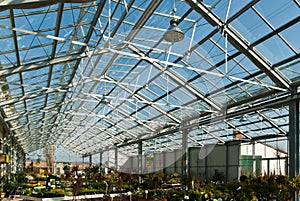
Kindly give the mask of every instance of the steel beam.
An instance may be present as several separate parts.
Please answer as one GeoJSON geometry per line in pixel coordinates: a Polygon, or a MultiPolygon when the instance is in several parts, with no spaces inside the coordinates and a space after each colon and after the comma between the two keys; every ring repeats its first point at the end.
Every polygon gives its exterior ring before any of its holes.
{"type": "Polygon", "coordinates": [[[91,168],[92,164],[92,155],[89,155],[89,165],[91,168]]]}
{"type": "MultiPolygon", "coordinates": [[[[125,40],[128,41],[132,40],[134,36],[138,33],[137,30],[138,30],[145,24],[148,19],[153,13],[158,6],[159,6],[162,1],[163,0],[155,0],[154,2],[153,0],[135,25],[132,30],[128,35],[125,40]]],[[[117,59],[118,54],[115,54],[108,64],[106,66],[102,72],[102,74],[97,76],[103,76],[109,68],[113,63],[114,60],[117,59]]],[[[101,57],[101,54],[100,54],[97,59],[95,63],[98,63],[101,57]]],[[[120,27],[116,26],[112,33],[116,33],[116,30],[120,27]]],[[[98,7],[104,8],[103,7],[104,3],[103,2],[105,1],[101,1],[102,5],[98,7]]],[[[127,11],[126,14],[122,14],[122,16],[124,19],[127,13],[127,11]]],[[[77,64],[75,66],[79,65],[79,60],[77,60],[77,64]]],[[[132,2],[131,2],[127,5],[131,5],[134,3],[132,2]]],[[[85,47],[85,46],[83,46],[82,49],[83,52],[85,47]]],[[[95,109],[97,107],[96,105],[95,109]]]]}
{"type": "Polygon", "coordinates": [[[19,9],[36,8],[46,6],[54,4],[61,2],[72,3],[85,3],[93,1],[94,0],[54,0],[56,1],[50,0],[24,0],[20,1],[12,0],[1,0],[0,5],[0,11],[6,10],[9,9],[19,9]]]}
{"type": "Polygon", "coordinates": [[[291,84],[290,80],[285,77],[280,71],[272,67],[270,63],[256,50],[248,44],[248,42],[243,39],[241,35],[232,27],[228,24],[226,24],[216,15],[201,2],[196,0],[187,0],[186,2],[197,12],[203,16],[207,21],[209,23],[213,26],[217,26],[223,29],[223,34],[227,36],[228,41],[238,50],[248,57],[254,64],[270,77],[271,80],[278,86],[286,89],[290,89],[291,84]]]}
{"type": "Polygon", "coordinates": [[[118,149],[116,146],[114,150],[115,158],[115,170],[118,171],[118,149]]]}
{"type": "Polygon", "coordinates": [[[140,141],[138,143],[138,162],[137,160],[138,164],[138,168],[139,182],[140,184],[142,181],[141,175],[142,173],[142,143],[144,142],[140,141]]]}
{"type": "Polygon", "coordinates": [[[109,147],[106,147],[107,157],[107,167],[108,169],[110,164],[110,160],[109,151],[110,151],[109,147]]]}
{"type": "Polygon", "coordinates": [[[271,119],[265,115],[260,111],[256,112],[262,117],[270,124],[281,133],[285,135],[287,135],[287,133],[284,129],[279,126],[271,119]]]}
{"type": "MultiPolygon", "coordinates": [[[[106,1],[100,1],[98,4],[96,12],[93,17],[93,19],[91,23],[90,22],[90,26],[85,38],[84,43],[84,44],[88,44],[89,40],[90,41],[92,34],[94,31],[95,26],[98,21],[100,15],[104,7],[106,1]]],[[[72,85],[72,82],[75,75],[80,62],[83,57],[78,59],[76,59],[76,64],[75,64],[70,78],[68,83],[68,87],[69,89],[72,85]]],[[[85,57],[89,57],[91,54],[96,54],[97,51],[95,50],[91,51],[87,51],[86,46],[83,45],[80,50],[81,54],[79,55],[84,55],[85,57]]],[[[61,100],[65,100],[67,96],[67,92],[63,94],[63,99],[61,100]]],[[[62,105],[61,105],[58,107],[58,111],[60,111],[62,107],[62,105]]],[[[54,121],[58,120],[57,119],[56,117],[54,121]]],[[[101,52],[103,49],[99,51],[101,52]]],[[[106,51],[105,49],[104,51],[106,51]]]]}
{"type": "Polygon", "coordinates": [[[8,117],[4,118],[4,122],[5,120],[6,122],[16,120],[20,118],[25,117],[29,115],[37,114],[41,112],[50,112],[57,115],[58,111],[54,110],[59,104],[55,104],[53,105],[52,105],[48,107],[41,109],[37,109],[28,111],[24,111],[8,117]]]}
{"type": "Polygon", "coordinates": [[[103,152],[101,150],[99,154],[100,155],[99,162],[100,160],[99,164],[100,162],[99,166],[100,164],[100,168],[102,168],[103,161],[103,157],[102,156],[103,152]]]}
{"type": "MultiPolygon", "coordinates": [[[[288,138],[289,148],[289,152],[288,156],[289,158],[288,163],[289,161],[289,167],[288,171],[289,175],[290,178],[294,178],[295,176],[299,175],[299,100],[291,100],[289,103],[289,133],[288,138]]],[[[292,195],[295,198],[292,200],[298,201],[299,197],[297,196],[296,192],[293,192],[292,195]]],[[[292,95],[297,93],[297,89],[298,88],[294,87],[292,93],[292,95]]]]}
{"type": "Polygon", "coordinates": [[[1,69],[0,72],[0,77],[6,77],[13,74],[28,71],[39,69],[47,66],[64,63],[68,63],[68,62],[84,58],[88,56],[87,53],[83,52],[83,53],[69,55],[46,60],[32,63],[33,64],[26,64],[11,68],[5,69],[1,69]]]}
{"type": "MultiPolygon", "coordinates": [[[[287,104],[291,101],[295,100],[299,101],[300,99],[300,94],[296,94],[291,96],[286,96],[274,101],[275,100],[271,100],[258,105],[250,106],[247,108],[242,109],[238,111],[230,111],[226,114],[226,118],[231,118],[252,112],[260,110],[266,108],[276,107],[280,107],[287,104]]],[[[149,140],[167,135],[169,135],[180,131],[185,128],[189,128],[190,129],[203,125],[210,123],[218,122],[219,121],[224,120],[224,117],[217,117],[212,120],[209,118],[210,119],[199,120],[199,122],[188,125],[184,127],[180,127],[178,126],[174,128],[167,131],[158,133],[142,139],[145,140],[143,141],[149,140]]],[[[118,147],[128,146],[132,144],[136,144],[139,140],[134,140],[136,141],[132,141],[118,145],[118,147]]],[[[195,117],[194,119],[190,119],[190,122],[191,121],[196,119],[200,117],[195,117]]]]}
{"type": "Polygon", "coordinates": [[[189,157],[188,150],[188,137],[189,131],[188,129],[184,129],[183,131],[182,129],[182,170],[181,168],[182,172],[181,171],[182,175],[187,176],[188,176],[189,173],[188,168],[189,170],[189,165],[188,160],[189,162],[188,155],[189,157]]]}
{"type": "Polygon", "coordinates": [[[211,106],[213,109],[214,110],[220,111],[221,109],[221,107],[214,102],[205,97],[206,96],[202,94],[197,90],[195,89],[191,86],[186,81],[179,79],[180,78],[170,71],[165,69],[165,67],[164,67],[160,64],[155,59],[151,58],[133,45],[129,45],[128,48],[134,52],[147,62],[151,64],[159,70],[166,73],[172,80],[180,86],[184,87],[187,90],[192,94],[194,94],[197,98],[201,99],[211,106]]]}
{"type": "MultiPolygon", "coordinates": [[[[134,94],[134,93],[134,91],[133,91],[126,86],[123,86],[122,83],[119,83],[118,86],[129,93],[132,94],[138,99],[143,102],[152,102],[148,100],[141,95],[138,94],[134,94]]],[[[178,123],[180,123],[180,120],[176,118],[172,115],[169,114],[162,109],[156,105],[151,104],[153,105],[150,106],[154,108],[154,109],[167,116],[175,122],[178,123]]],[[[111,77],[109,80],[112,79],[110,80],[114,81],[111,77]]]]}

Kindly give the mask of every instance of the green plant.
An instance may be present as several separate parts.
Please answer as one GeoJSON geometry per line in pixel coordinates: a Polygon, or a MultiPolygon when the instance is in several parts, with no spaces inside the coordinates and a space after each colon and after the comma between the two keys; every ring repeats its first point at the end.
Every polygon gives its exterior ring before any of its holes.
{"type": "Polygon", "coordinates": [[[25,172],[21,171],[17,172],[15,174],[11,174],[12,181],[19,183],[26,183],[28,179],[27,178],[25,172]]]}
{"type": "Polygon", "coordinates": [[[66,164],[63,168],[65,176],[65,179],[68,180],[69,180],[70,177],[72,173],[71,172],[69,164],[66,164]]]}
{"type": "Polygon", "coordinates": [[[144,179],[142,183],[140,185],[141,189],[145,190],[152,189],[154,188],[152,184],[152,180],[149,178],[145,179],[144,179]]]}
{"type": "Polygon", "coordinates": [[[8,177],[8,176],[5,175],[0,178],[0,182],[2,189],[2,190],[5,194],[5,197],[8,197],[12,192],[14,190],[13,185],[10,181],[8,177]]]}
{"type": "Polygon", "coordinates": [[[192,187],[192,181],[195,180],[191,177],[186,175],[183,175],[181,179],[181,182],[186,188],[191,189],[192,187]]]}
{"type": "Polygon", "coordinates": [[[90,183],[90,187],[94,189],[103,189],[103,191],[106,187],[106,185],[104,181],[100,182],[92,182],[90,183]]]}
{"type": "Polygon", "coordinates": [[[100,194],[105,193],[105,190],[104,189],[100,189],[86,188],[82,188],[80,194],[86,195],[87,194],[100,194]]]}
{"type": "Polygon", "coordinates": [[[298,175],[292,179],[291,180],[289,183],[290,188],[295,191],[299,193],[300,189],[300,175],[298,175]]]}
{"type": "Polygon", "coordinates": [[[42,190],[38,191],[36,195],[35,196],[35,197],[44,198],[59,197],[63,197],[65,193],[63,189],[51,189],[50,191],[46,190],[42,190]]]}
{"type": "Polygon", "coordinates": [[[161,188],[158,189],[150,190],[150,195],[154,196],[152,197],[162,198],[166,198],[167,196],[167,191],[163,189],[159,189],[161,188]]]}
{"type": "Polygon", "coordinates": [[[188,191],[189,199],[190,200],[194,200],[195,201],[200,200],[202,195],[201,192],[192,190],[190,190],[188,191]]]}
{"type": "Polygon", "coordinates": [[[171,201],[181,201],[184,197],[184,191],[179,191],[175,189],[170,190],[166,191],[167,192],[167,196],[166,197],[168,201],[170,200],[171,201]]]}
{"type": "Polygon", "coordinates": [[[161,171],[160,171],[153,173],[150,177],[151,181],[152,179],[152,184],[153,188],[156,188],[161,187],[161,186],[163,182],[164,177],[164,173],[161,171]]]}

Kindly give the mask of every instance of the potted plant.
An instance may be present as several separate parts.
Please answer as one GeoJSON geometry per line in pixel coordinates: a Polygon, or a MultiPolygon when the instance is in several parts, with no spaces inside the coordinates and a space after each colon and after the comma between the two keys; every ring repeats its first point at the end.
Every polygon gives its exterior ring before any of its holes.
{"type": "Polygon", "coordinates": [[[296,191],[299,196],[300,196],[300,175],[297,175],[297,176],[292,179],[291,178],[290,184],[289,184],[292,190],[296,191]]]}
{"type": "Polygon", "coordinates": [[[0,197],[3,198],[5,197],[5,194],[2,187],[0,187],[0,197]]]}
{"type": "Polygon", "coordinates": [[[13,189],[13,187],[9,180],[7,176],[3,176],[0,178],[0,182],[2,190],[1,193],[2,191],[1,197],[4,193],[4,197],[8,197],[11,193],[13,189]]]}

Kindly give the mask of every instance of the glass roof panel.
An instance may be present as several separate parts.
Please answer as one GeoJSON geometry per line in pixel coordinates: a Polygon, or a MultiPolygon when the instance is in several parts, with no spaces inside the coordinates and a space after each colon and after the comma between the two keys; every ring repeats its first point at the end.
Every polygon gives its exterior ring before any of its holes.
{"type": "MultiPolygon", "coordinates": [[[[247,57],[243,55],[238,55],[240,56],[235,57],[235,59],[237,63],[240,66],[248,73],[250,74],[254,74],[258,72],[259,70],[259,68],[254,65],[253,62],[250,61],[247,57]]],[[[247,77],[245,76],[240,76],[243,77],[247,77]]],[[[235,72],[234,70],[233,74],[235,72]]],[[[232,75],[235,76],[235,74],[232,75]]],[[[239,77],[238,75],[237,77],[239,77]]],[[[239,73],[240,75],[240,72],[239,73]]]]}
{"type": "Polygon", "coordinates": [[[17,15],[18,16],[14,19],[16,20],[16,25],[18,26],[22,24],[22,27],[27,30],[31,30],[33,31],[42,29],[42,30],[46,29],[50,29],[54,27],[55,27],[56,12],[52,12],[57,9],[57,5],[55,3],[54,5],[42,7],[31,9],[23,9],[15,10],[17,15]]]}
{"type": "MultiPolygon", "coordinates": [[[[2,65],[3,63],[3,69],[8,67],[9,66],[14,65],[14,64],[16,61],[16,54],[13,52],[14,53],[0,54],[1,62],[2,65]]],[[[0,38],[0,44],[9,44],[13,42],[10,40],[1,40],[0,38]]],[[[2,46],[1,47],[2,49],[2,46]]]]}
{"type": "Polygon", "coordinates": [[[300,45],[297,39],[297,38],[296,34],[299,33],[300,29],[300,24],[298,21],[298,23],[288,28],[281,32],[280,31],[280,36],[281,34],[293,48],[299,53],[300,51],[300,45]]]}
{"type": "Polygon", "coordinates": [[[266,23],[262,21],[262,19],[251,9],[249,9],[241,15],[233,21],[232,20],[231,24],[245,39],[251,43],[252,43],[268,33],[270,33],[272,30],[266,23]]]}
{"type": "MultiPolygon", "coordinates": [[[[8,17],[4,15],[2,15],[6,17],[2,17],[0,18],[1,20],[1,32],[0,34],[1,38],[7,39],[11,39],[12,32],[9,28],[11,25],[10,20],[6,18],[8,17]]],[[[10,45],[9,43],[5,45],[7,45],[7,46],[3,46],[3,48],[6,47],[7,49],[10,48],[8,49],[13,49],[12,44],[10,45]]],[[[6,49],[2,49],[1,49],[2,51],[6,49]]]]}
{"type": "Polygon", "coordinates": [[[285,76],[292,80],[298,80],[300,76],[300,70],[299,72],[300,66],[300,59],[296,59],[298,60],[295,60],[279,67],[277,68],[280,69],[282,73],[284,73],[285,76]]]}
{"type": "Polygon", "coordinates": [[[276,0],[272,2],[272,6],[269,5],[268,2],[263,1],[259,1],[254,7],[261,13],[262,13],[264,17],[274,28],[278,28],[279,27],[288,21],[300,15],[296,14],[300,12],[299,3],[298,1],[298,6],[296,2],[288,0],[276,0]]]}
{"type": "Polygon", "coordinates": [[[267,59],[273,64],[283,60],[293,55],[293,53],[281,39],[277,36],[273,36],[273,37],[264,42],[260,44],[255,47],[256,48],[263,54],[264,54],[267,59]],[[278,51],[271,51],[275,49],[278,51]]]}
{"type": "Polygon", "coordinates": [[[212,9],[215,13],[219,17],[224,21],[226,20],[226,17],[228,10],[229,9],[228,17],[227,18],[230,17],[241,9],[249,3],[251,2],[250,0],[242,1],[243,2],[237,1],[227,1],[229,0],[223,1],[214,1],[216,2],[205,0],[207,1],[203,1],[205,5],[207,5],[208,8],[212,7],[212,9]]]}

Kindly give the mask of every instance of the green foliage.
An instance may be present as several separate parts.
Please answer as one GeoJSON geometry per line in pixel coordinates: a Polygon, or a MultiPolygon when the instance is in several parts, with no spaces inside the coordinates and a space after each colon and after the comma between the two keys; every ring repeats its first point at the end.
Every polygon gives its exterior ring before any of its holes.
{"type": "MultiPolygon", "coordinates": [[[[95,166],[87,167],[83,169],[85,173],[86,179],[89,180],[96,181],[98,177],[100,171],[100,167],[96,165],[95,166]]],[[[109,176],[108,174],[107,176],[109,176]]]]}
{"type": "Polygon", "coordinates": [[[161,187],[161,186],[163,182],[164,177],[164,173],[160,171],[153,173],[150,177],[151,181],[152,179],[152,184],[154,188],[156,188],[161,187]]]}
{"type": "Polygon", "coordinates": [[[189,190],[188,194],[189,196],[189,200],[200,200],[202,195],[201,192],[192,190],[189,190]]]}
{"type": "Polygon", "coordinates": [[[18,183],[26,183],[27,181],[26,175],[25,172],[21,171],[17,172],[15,174],[11,174],[12,180],[18,183]]]}
{"type": "Polygon", "coordinates": [[[50,191],[46,190],[43,189],[43,190],[38,191],[36,195],[36,197],[43,198],[59,197],[63,197],[65,193],[63,189],[51,189],[50,191]]]}
{"type": "Polygon", "coordinates": [[[2,189],[2,190],[5,194],[5,197],[7,197],[13,192],[14,188],[13,184],[10,181],[8,177],[9,176],[3,176],[0,178],[0,182],[2,189]]]}
{"type": "MultiPolygon", "coordinates": [[[[225,183],[220,181],[220,180],[202,183],[195,178],[189,177],[183,177],[177,174],[169,175],[160,172],[156,173],[143,175],[143,182],[139,184],[138,179],[125,174],[111,173],[104,175],[102,182],[89,182],[81,190],[80,194],[86,194],[105,193],[106,187],[105,181],[109,183],[110,192],[112,187],[117,187],[117,190],[124,190],[134,192],[134,195],[144,199],[145,195],[145,190],[148,190],[148,198],[166,198],[170,201],[184,200],[185,195],[188,195],[190,200],[198,201],[219,199],[235,201],[246,201],[269,200],[285,201],[288,199],[290,191],[293,190],[299,192],[300,188],[300,175],[292,179],[284,175],[271,175],[255,177],[249,176],[241,176],[240,181],[232,181],[225,183]],[[175,182],[182,182],[178,189],[161,189],[164,187],[168,188],[172,185],[160,185],[163,184],[175,182]],[[188,186],[189,191],[179,188],[182,186],[188,186]],[[193,180],[194,185],[191,184],[193,180]]],[[[63,192],[43,191],[36,192],[41,197],[59,197],[63,192]]],[[[98,174],[98,171],[96,167],[94,171],[87,169],[89,173],[98,174]]],[[[10,184],[7,180],[3,179],[1,181],[2,187],[5,184],[10,184]]],[[[19,173],[20,181],[23,176],[23,173],[19,173]]],[[[65,194],[72,191],[66,189],[65,194]]],[[[13,176],[17,179],[17,174],[13,176]]]]}
{"type": "Polygon", "coordinates": [[[95,189],[99,190],[100,189],[105,190],[106,186],[105,182],[104,181],[102,182],[92,182],[88,185],[93,189],[95,189]]]}
{"type": "Polygon", "coordinates": [[[185,191],[185,189],[167,190],[166,189],[154,188],[153,178],[158,177],[154,174],[152,175],[143,175],[143,182],[140,186],[142,190],[149,190],[149,196],[161,198],[164,197],[169,199],[167,200],[183,200],[185,194],[190,196],[189,200],[196,200],[219,199],[237,201],[246,201],[269,200],[286,201],[289,197],[290,190],[296,190],[300,188],[300,176],[290,181],[288,176],[282,175],[272,175],[253,177],[242,176],[239,181],[233,181],[225,183],[220,181],[204,183],[199,182],[197,179],[190,177],[181,177],[178,175],[171,175],[167,177],[163,175],[158,176],[161,178],[168,178],[168,180],[162,181],[168,183],[179,182],[180,180],[183,185],[188,187],[188,189],[192,189],[191,181],[194,181],[194,190],[185,191]]]}
{"type": "Polygon", "coordinates": [[[79,170],[79,166],[77,165],[76,165],[72,167],[71,172],[71,173],[75,173],[77,176],[77,174],[79,170]]]}
{"type": "Polygon", "coordinates": [[[165,176],[167,183],[175,184],[176,183],[181,183],[182,179],[179,175],[179,174],[175,172],[175,173],[166,177],[165,176]]]}
{"type": "Polygon", "coordinates": [[[170,190],[168,190],[168,193],[166,197],[168,201],[170,200],[171,201],[181,201],[184,196],[184,194],[185,192],[180,190],[174,189],[170,190]]]}
{"type": "Polygon", "coordinates": [[[189,188],[191,188],[191,184],[194,179],[191,177],[184,175],[183,175],[181,179],[181,183],[185,186],[189,188]]]}
{"type": "Polygon", "coordinates": [[[140,186],[142,190],[154,189],[154,186],[152,184],[152,180],[149,178],[145,179],[144,179],[140,186]]]}
{"type": "Polygon", "coordinates": [[[132,186],[133,185],[129,182],[123,182],[122,185],[122,190],[123,188],[126,192],[127,191],[131,190],[132,186]]]}
{"type": "Polygon", "coordinates": [[[32,195],[32,189],[30,188],[24,188],[26,189],[21,189],[21,195],[24,195],[28,196],[32,195]]]}
{"type": "Polygon", "coordinates": [[[82,188],[81,190],[81,194],[85,194],[83,195],[90,194],[101,194],[105,193],[105,190],[104,189],[100,189],[86,188],[82,188]]]}
{"type": "Polygon", "coordinates": [[[297,176],[293,178],[290,182],[290,187],[294,190],[298,192],[300,191],[300,175],[297,175],[297,176]]]}
{"type": "Polygon", "coordinates": [[[232,181],[225,184],[217,183],[211,183],[204,185],[200,188],[200,192],[207,198],[216,198],[229,199],[233,201],[240,201],[238,200],[246,201],[269,200],[276,198],[277,201],[285,201],[288,199],[290,190],[288,184],[289,180],[287,176],[280,176],[271,175],[267,176],[253,178],[244,176],[243,177],[240,182],[236,181],[232,181]]]}
{"type": "Polygon", "coordinates": [[[159,189],[155,190],[155,195],[156,195],[161,198],[166,198],[168,194],[168,192],[166,190],[162,189],[159,189]]]}
{"type": "Polygon", "coordinates": [[[33,172],[34,168],[33,164],[33,160],[26,169],[26,172],[30,173],[33,172]]]}
{"type": "Polygon", "coordinates": [[[93,174],[95,174],[99,173],[100,169],[100,167],[96,165],[94,166],[92,166],[89,171],[93,174]]]}
{"type": "Polygon", "coordinates": [[[47,177],[45,176],[39,176],[35,175],[33,176],[34,180],[39,181],[47,181],[47,177]]]}

